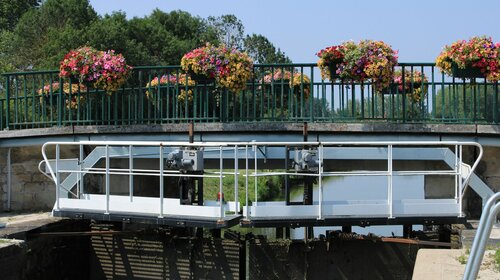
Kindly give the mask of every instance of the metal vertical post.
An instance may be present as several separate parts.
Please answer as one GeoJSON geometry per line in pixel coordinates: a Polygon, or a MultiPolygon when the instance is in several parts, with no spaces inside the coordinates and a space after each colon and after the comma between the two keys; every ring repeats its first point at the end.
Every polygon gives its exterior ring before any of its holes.
{"type": "Polygon", "coordinates": [[[323,163],[323,145],[321,144],[320,143],[318,152],[319,154],[319,158],[318,175],[319,177],[318,182],[319,194],[318,192],[319,198],[318,219],[321,220],[323,219],[322,212],[323,189],[322,183],[323,163]]]}
{"type": "Polygon", "coordinates": [[[223,201],[223,163],[222,146],[219,146],[219,152],[220,160],[219,165],[220,163],[219,178],[219,198],[220,212],[220,216],[221,220],[224,216],[223,201]]]}
{"type": "Polygon", "coordinates": [[[248,187],[248,172],[249,168],[248,161],[248,145],[246,145],[245,148],[245,163],[246,161],[245,168],[245,205],[246,207],[245,218],[248,219],[249,213],[249,206],[248,187]]]}
{"type": "Polygon", "coordinates": [[[393,218],[393,203],[392,198],[393,200],[393,193],[392,195],[393,189],[393,156],[392,152],[393,152],[392,148],[393,146],[392,145],[388,145],[388,175],[389,173],[388,180],[388,192],[389,212],[389,218],[393,218]]]}
{"type": "MultiPolygon", "coordinates": [[[[457,176],[460,181],[460,185],[459,183],[460,188],[458,196],[459,203],[460,217],[463,217],[464,215],[462,209],[463,211],[462,204],[462,191],[465,187],[466,186],[462,186],[462,154],[463,150],[462,149],[462,145],[460,145],[459,148],[459,171],[457,176]]],[[[472,170],[471,171],[472,173],[472,170]]]]}
{"type": "Polygon", "coordinates": [[[160,154],[159,155],[160,162],[159,167],[160,168],[159,173],[160,178],[159,182],[160,204],[160,213],[159,218],[163,218],[163,214],[164,194],[164,163],[163,150],[163,146],[164,145],[160,144],[159,151],[160,154]]]}
{"type": "Polygon", "coordinates": [[[9,129],[10,115],[10,76],[7,76],[6,79],[6,88],[5,92],[6,96],[5,95],[6,102],[6,106],[5,123],[5,127],[7,131],[9,129]]]}
{"type": "Polygon", "coordinates": [[[258,190],[258,185],[257,178],[258,180],[257,173],[257,147],[254,143],[253,147],[254,151],[254,188],[255,202],[255,206],[257,206],[258,200],[257,194],[258,190]]]}
{"type": "Polygon", "coordinates": [[[106,167],[105,178],[106,198],[106,209],[105,214],[109,214],[109,209],[110,191],[110,181],[109,172],[110,166],[109,168],[110,163],[109,154],[109,145],[106,145],[105,150],[105,161],[106,167]]]}
{"type": "Polygon", "coordinates": [[[234,156],[235,158],[234,174],[234,178],[235,184],[234,182],[235,201],[235,212],[238,213],[239,211],[239,204],[238,181],[238,158],[238,145],[235,145],[234,151],[235,150],[234,156]]]}
{"type": "Polygon", "coordinates": [[[129,192],[130,202],[133,202],[134,186],[133,165],[133,146],[131,145],[129,145],[129,192]]]}
{"type": "Polygon", "coordinates": [[[56,181],[56,209],[59,210],[60,208],[60,203],[59,199],[60,193],[59,188],[60,183],[59,166],[60,151],[60,147],[58,143],[56,146],[56,161],[55,165],[56,181]]]}
{"type": "MultiPolygon", "coordinates": [[[[457,178],[458,168],[458,153],[459,153],[457,145],[454,146],[455,163],[454,167],[455,179],[455,184],[454,188],[455,190],[455,194],[454,199],[457,200],[458,198],[458,189],[460,184],[459,183],[459,178],[457,178]]],[[[461,178],[460,179],[461,181],[461,178]]]]}
{"type": "Polygon", "coordinates": [[[82,197],[81,196],[84,192],[84,178],[83,180],[84,174],[82,173],[83,169],[83,149],[83,145],[80,144],[79,147],[79,170],[80,172],[78,173],[79,177],[78,179],[79,187],[79,191],[77,194],[78,198],[82,197]]]}

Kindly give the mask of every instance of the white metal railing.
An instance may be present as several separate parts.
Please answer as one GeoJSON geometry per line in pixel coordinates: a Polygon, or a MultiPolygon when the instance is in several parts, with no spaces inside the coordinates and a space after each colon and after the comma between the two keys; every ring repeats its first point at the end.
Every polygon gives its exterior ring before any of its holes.
{"type": "MultiPolygon", "coordinates": [[[[104,214],[110,214],[110,199],[111,195],[110,186],[110,175],[116,175],[129,176],[129,201],[134,202],[134,176],[154,176],[162,178],[167,177],[213,178],[219,178],[219,192],[222,193],[223,179],[230,174],[234,174],[236,183],[238,174],[237,172],[232,173],[224,172],[222,156],[220,161],[219,172],[209,172],[202,174],[187,174],[177,170],[165,170],[164,165],[164,155],[168,147],[171,150],[178,148],[209,148],[213,151],[217,150],[221,156],[223,150],[234,149],[237,155],[237,146],[230,146],[224,143],[202,143],[192,144],[184,142],[140,142],[136,141],[132,142],[108,141],[82,141],[80,142],[49,142],[44,144],[42,148],[42,155],[50,178],[56,183],[56,197],[55,210],[61,210],[60,202],[63,198],[60,193],[61,185],[61,174],[68,173],[78,173],[78,179],[76,183],[77,192],[69,192],[78,199],[84,194],[82,177],[86,174],[99,174],[105,176],[105,209],[104,214]],[[83,158],[83,145],[97,146],[101,146],[105,148],[105,152],[100,159],[104,158],[105,164],[105,168],[93,167],[82,168],[83,158]],[[134,160],[137,156],[134,155],[133,150],[138,147],[147,147],[151,149],[156,149],[156,153],[147,153],[148,158],[154,157],[158,158],[158,169],[144,169],[134,168],[134,160]],[[61,163],[65,159],[61,159],[60,152],[61,146],[75,146],[79,147],[80,155],[80,167],[77,169],[68,169],[60,168],[61,163]],[[128,157],[129,164],[128,168],[110,168],[110,158],[123,158],[128,157]],[[111,147],[121,147],[127,147],[128,154],[115,155],[111,156],[110,151],[111,147]],[[47,156],[47,147],[55,145],[55,150],[54,169],[47,156]]],[[[159,179],[159,194],[158,198],[159,210],[157,214],[160,219],[167,213],[164,212],[164,181],[159,179]]],[[[217,217],[222,218],[225,216],[226,208],[221,200],[217,206],[219,209],[217,217]]],[[[238,206],[237,198],[235,204],[234,208],[238,206]]],[[[236,196],[239,192],[235,190],[236,196]]]]}
{"type": "Polygon", "coordinates": [[[487,241],[491,233],[492,228],[497,218],[497,216],[500,212],[500,192],[497,192],[488,200],[483,209],[479,225],[476,232],[472,246],[470,251],[470,255],[468,259],[463,277],[464,280],[469,280],[476,279],[484,254],[487,241]]]}
{"type": "MultiPolygon", "coordinates": [[[[387,177],[387,200],[389,208],[389,213],[388,218],[394,218],[393,211],[393,177],[398,176],[421,175],[443,175],[454,176],[455,188],[455,200],[460,211],[459,216],[463,216],[462,209],[462,202],[464,193],[471,176],[481,159],[483,154],[483,150],[480,144],[473,142],[437,141],[387,141],[383,142],[297,142],[293,143],[287,142],[253,142],[239,145],[245,145],[245,151],[250,145],[254,153],[254,158],[258,158],[258,152],[260,147],[279,146],[298,146],[317,147],[319,160],[318,172],[308,174],[292,172],[259,172],[258,162],[254,160],[253,173],[248,174],[249,167],[248,162],[248,156],[246,159],[246,177],[278,176],[296,175],[318,177],[318,196],[317,219],[323,219],[323,204],[325,200],[323,196],[323,188],[322,179],[326,177],[355,176],[383,176],[387,177]],[[325,149],[334,147],[384,147],[387,151],[387,169],[383,171],[360,171],[324,172],[324,167],[323,162],[325,158],[324,153],[325,149]],[[394,147],[417,147],[415,146],[448,147],[454,147],[455,163],[452,170],[431,170],[397,171],[393,170],[393,151],[394,147]],[[462,170],[462,146],[474,146],[479,149],[479,153],[468,174],[463,179],[462,170]]],[[[246,180],[245,185],[246,197],[244,218],[248,220],[252,218],[250,214],[248,180],[246,180]]],[[[258,206],[258,187],[257,180],[255,180],[254,193],[255,200],[253,205],[258,206]]],[[[415,155],[417,160],[419,155],[415,155]]]]}
{"type": "MultiPolygon", "coordinates": [[[[388,218],[394,218],[393,207],[393,177],[398,176],[425,175],[439,175],[454,176],[455,188],[455,200],[462,216],[462,203],[463,195],[471,175],[477,166],[483,154],[483,149],[478,143],[472,142],[440,141],[422,141],[346,142],[210,142],[189,143],[185,142],[117,141],[82,141],[80,142],[49,142],[43,145],[42,154],[51,178],[56,184],[56,198],[55,209],[59,211],[61,196],[60,192],[61,182],[61,173],[74,173],[78,175],[76,182],[76,195],[79,199],[83,193],[83,175],[88,174],[100,174],[105,176],[105,213],[110,214],[110,175],[129,176],[128,189],[130,202],[134,202],[134,176],[181,177],[190,177],[219,178],[219,193],[223,194],[223,181],[226,176],[233,175],[234,181],[234,208],[237,213],[239,209],[238,177],[240,174],[238,160],[244,160],[245,164],[243,175],[245,179],[245,205],[243,215],[245,219],[250,219],[250,199],[249,178],[254,178],[254,200],[252,206],[259,207],[257,177],[266,176],[310,176],[318,178],[319,197],[317,202],[316,219],[324,219],[323,206],[326,200],[323,194],[323,179],[329,177],[352,176],[387,176],[387,202],[389,211],[388,218]],[[455,156],[455,163],[450,170],[411,170],[399,171],[393,169],[394,157],[393,153],[395,149],[413,148],[411,147],[451,147],[455,156]],[[267,160],[266,151],[276,148],[286,147],[305,147],[317,149],[319,163],[317,172],[307,173],[300,173],[288,171],[282,172],[260,172],[259,160],[267,160]],[[366,147],[383,149],[386,156],[386,169],[381,171],[325,171],[323,161],[331,158],[329,152],[336,149],[343,149],[349,147],[366,147]],[[165,170],[164,165],[164,155],[167,150],[178,148],[199,148],[211,153],[218,152],[219,164],[219,172],[205,172],[201,174],[187,174],[174,170],[165,170]],[[62,161],[60,154],[60,146],[78,146],[80,153],[79,157],[80,164],[77,170],[59,168],[62,161]],[[105,167],[84,166],[83,149],[84,145],[104,148],[104,152],[101,158],[105,158],[105,167]],[[462,146],[473,146],[478,148],[479,153],[468,174],[462,174],[462,146]],[[142,156],[158,159],[158,169],[135,168],[133,160],[142,156]],[[128,159],[128,168],[111,168],[110,163],[110,158],[117,158],[128,159]],[[46,151],[48,146],[55,146],[55,164],[54,169],[49,162],[46,151]],[[234,158],[234,172],[224,172],[224,158],[229,159],[234,158]],[[114,147],[122,147],[122,150],[110,152],[114,147]],[[250,166],[250,160],[253,160],[253,166],[250,166]]],[[[158,217],[164,217],[164,205],[163,180],[159,180],[158,217]]],[[[218,218],[224,218],[226,210],[223,203],[219,203],[218,218]]],[[[414,154],[415,160],[420,155],[414,154]]]]}

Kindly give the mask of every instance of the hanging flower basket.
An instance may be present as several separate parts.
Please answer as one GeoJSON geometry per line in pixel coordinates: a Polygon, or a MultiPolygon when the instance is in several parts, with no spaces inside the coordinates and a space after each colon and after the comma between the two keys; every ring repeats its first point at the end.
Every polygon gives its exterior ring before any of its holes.
{"type": "Polygon", "coordinates": [[[310,80],[307,75],[296,72],[292,73],[291,71],[278,69],[273,73],[266,74],[258,83],[265,86],[258,87],[263,91],[263,100],[264,104],[273,103],[275,108],[282,108],[281,103],[283,99],[283,106],[287,108],[289,101],[289,97],[295,97],[297,101],[295,102],[300,102],[300,100],[307,100],[310,95],[310,80]]]}
{"type": "Polygon", "coordinates": [[[340,78],[340,76],[337,72],[339,68],[338,65],[338,63],[333,63],[333,62],[328,65],[329,77],[330,75],[331,79],[336,79],[340,78]]]}
{"type": "MultiPolygon", "coordinates": [[[[87,92],[87,88],[82,84],[77,83],[75,84],[66,83],[63,84],[62,93],[63,93],[62,97],[64,101],[65,105],[67,109],[77,109],[79,105],[82,106],[86,101],[85,95],[87,92]]],[[[60,82],[56,82],[46,85],[37,91],[40,97],[40,102],[48,106],[57,106],[57,102],[59,97],[60,89],[60,82]]]]}
{"type": "Polygon", "coordinates": [[[390,86],[389,91],[384,91],[383,94],[401,94],[405,93],[409,101],[415,103],[419,102],[426,97],[428,90],[428,80],[426,76],[421,72],[417,70],[413,71],[405,71],[404,80],[403,84],[403,79],[402,70],[398,70],[394,72],[394,77],[393,82],[390,86]]]}
{"type": "Polygon", "coordinates": [[[217,88],[224,88],[231,92],[236,93],[246,89],[247,83],[252,78],[253,66],[253,62],[247,54],[234,49],[230,49],[223,46],[216,47],[207,43],[204,47],[197,48],[185,54],[181,60],[181,68],[200,84],[204,84],[215,83],[217,88]]]}
{"type": "Polygon", "coordinates": [[[177,99],[177,102],[181,103],[185,102],[187,96],[188,103],[191,104],[193,100],[194,93],[194,89],[196,85],[194,79],[187,79],[186,74],[181,74],[174,73],[170,74],[166,74],[160,77],[161,78],[156,77],[149,82],[145,86],[146,90],[145,94],[146,94],[147,99],[151,101],[154,106],[158,105],[158,98],[156,94],[164,91],[160,98],[165,99],[163,103],[166,104],[167,99],[170,99],[172,106],[174,103],[171,97],[175,94],[177,99]],[[164,92],[168,89],[172,90],[169,92],[164,92]]]}
{"type": "Polygon", "coordinates": [[[489,81],[494,82],[500,80],[500,43],[494,43],[491,38],[482,36],[480,37],[473,37],[469,40],[460,40],[455,42],[449,46],[445,46],[443,50],[436,59],[436,66],[443,72],[450,76],[458,78],[466,79],[485,78],[489,81]]]}
{"type": "Polygon", "coordinates": [[[318,63],[318,67],[320,68],[322,79],[333,81],[341,76],[337,72],[339,64],[343,62],[345,54],[345,47],[342,45],[338,45],[336,46],[331,46],[321,50],[316,54],[319,58],[318,63]]]}
{"type": "Polygon", "coordinates": [[[91,47],[85,46],[72,50],[66,54],[60,65],[60,77],[69,79],[72,84],[82,84],[88,87],[93,87],[101,89],[110,94],[118,90],[126,81],[130,75],[132,68],[126,64],[124,57],[120,54],[116,54],[113,50],[103,51],[99,51],[91,47]]]}
{"type": "Polygon", "coordinates": [[[189,77],[195,82],[198,84],[203,85],[207,85],[214,84],[215,82],[215,78],[211,78],[204,74],[198,74],[191,70],[189,70],[188,73],[189,77]]]}
{"type": "Polygon", "coordinates": [[[464,68],[459,68],[459,67],[456,63],[452,63],[452,69],[451,67],[452,76],[456,78],[460,78],[464,79],[469,78],[467,79],[476,78],[485,78],[485,76],[482,72],[480,68],[472,67],[471,66],[464,68]]]}

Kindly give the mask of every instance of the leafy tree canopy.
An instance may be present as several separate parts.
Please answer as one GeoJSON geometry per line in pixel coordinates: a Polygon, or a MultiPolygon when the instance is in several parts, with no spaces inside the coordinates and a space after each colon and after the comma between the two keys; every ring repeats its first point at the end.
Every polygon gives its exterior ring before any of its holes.
{"type": "Polygon", "coordinates": [[[245,36],[243,23],[235,15],[225,15],[204,19],[182,11],[165,12],[156,9],[149,16],[127,19],[124,12],[115,12],[110,15],[99,16],[87,0],[20,0],[16,1],[0,0],[0,72],[8,71],[38,69],[55,69],[66,52],[82,45],[87,45],[100,49],[113,49],[124,55],[130,65],[178,65],[183,54],[208,42],[215,44],[221,43],[246,51],[258,63],[291,62],[279,48],[277,49],[265,36],[254,34],[245,36]]]}
{"type": "Polygon", "coordinates": [[[8,30],[12,30],[15,26],[21,16],[31,8],[36,7],[40,4],[41,0],[0,0],[0,31],[8,30]]]}

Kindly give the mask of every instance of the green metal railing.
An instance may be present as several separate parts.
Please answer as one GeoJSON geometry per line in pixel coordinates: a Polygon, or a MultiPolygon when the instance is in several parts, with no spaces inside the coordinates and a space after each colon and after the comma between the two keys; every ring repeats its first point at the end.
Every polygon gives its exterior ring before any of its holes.
{"type": "Polygon", "coordinates": [[[401,86],[392,85],[382,93],[376,92],[370,83],[344,80],[333,81],[322,80],[316,64],[262,64],[254,66],[254,78],[248,82],[246,90],[235,93],[215,87],[214,83],[190,85],[175,83],[167,83],[156,86],[147,85],[149,81],[167,74],[179,77],[180,70],[178,66],[143,66],[134,68],[132,76],[122,88],[111,95],[91,87],[79,86],[59,77],[57,71],[45,71],[10,73],[3,74],[0,95],[0,129],[22,129],[77,125],[122,125],[194,122],[377,122],[412,123],[480,123],[497,124],[499,120],[498,83],[491,83],[483,79],[465,80],[448,77],[437,70],[434,63],[401,63],[396,67],[404,72],[401,86]],[[272,75],[280,71],[290,71],[295,73],[290,80],[276,79],[272,75]],[[417,83],[417,70],[427,78],[417,83]],[[410,94],[418,95],[417,101],[410,94]],[[40,93],[45,86],[45,95],[40,93]]]}

